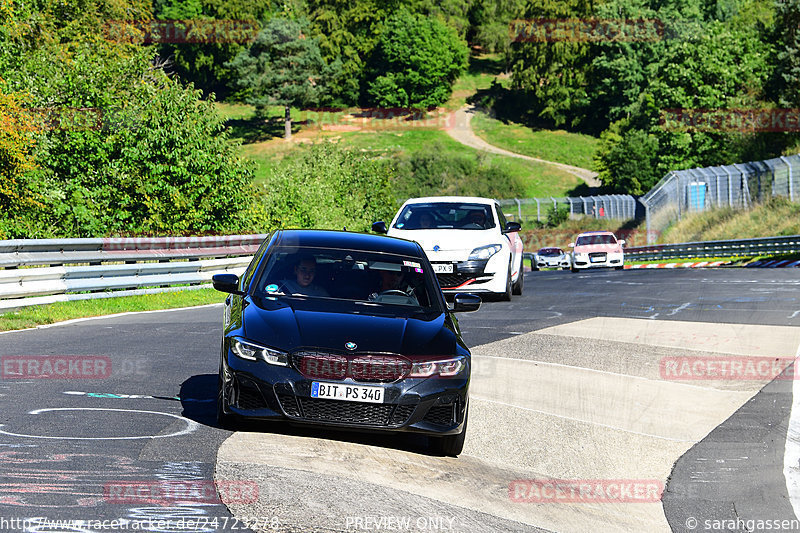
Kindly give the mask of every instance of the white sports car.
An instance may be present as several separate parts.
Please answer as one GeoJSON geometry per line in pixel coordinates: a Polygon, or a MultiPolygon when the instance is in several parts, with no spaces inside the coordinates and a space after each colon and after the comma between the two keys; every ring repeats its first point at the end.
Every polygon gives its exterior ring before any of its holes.
{"type": "Polygon", "coordinates": [[[384,222],[373,223],[373,230],[380,232],[388,232],[388,235],[416,241],[422,246],[434,268],[443,291],[452,293],[466,291],[474,293],[495,295],[504,300],[510,300],[512,294],[523,294],[523,245],[518,233],[521,224],[507,221],[498,203],[492,199],[473,197],[427,197],[411,199],[405,202],[387,229],[384,222]]]}
{"type": "Polygon", "coordinates": [[[557,268],[568,269],[571,265],[571,260],[570,255],[563,251],[562,249],[554,247],[546,247],[538,250],[534,255],[532,265],[533,265],[532,270],[538,270],[544,268],[557,268]]]}

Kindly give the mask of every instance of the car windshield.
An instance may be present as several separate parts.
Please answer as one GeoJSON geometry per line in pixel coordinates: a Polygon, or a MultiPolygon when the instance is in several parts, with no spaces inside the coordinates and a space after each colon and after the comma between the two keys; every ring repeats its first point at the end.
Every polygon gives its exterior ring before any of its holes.
{"type": "Polygon", "coordinates": [[[393,227],[402,230],[447,229],[479,230],[490,229],[496,227],[492,211],[492,206],[484,204],[453,202],[410,203],[404,207],[397,219],[393,227]]]}
{"type": "Polygon", "coordinates": [[[402,306],[440,312],[441,304],[435,296],[432,273],[424,271],[425,267],[420,258],[382,253],[339,249],[294,247],[277,247],[272,250],[255,286],[255,295],[263,297],[292,297],[320,299],[326,298],[381,305],[402,306]]]}
{"type": "Polygon", "coordinates": [[[576,242],[577,246],[593,245],[612,244],[616,244],[617,242],[614,236],[609,234],[598,234],[596,235],[589,235],[579,236],[576,242]]]}
{"type": "Polygon", "coordinates": [[[549,257],[554,256],[558,256],[563,254],[562,250],[558,248],[543,248],[538,251],[538,255],[543,256],[549,257]]]}

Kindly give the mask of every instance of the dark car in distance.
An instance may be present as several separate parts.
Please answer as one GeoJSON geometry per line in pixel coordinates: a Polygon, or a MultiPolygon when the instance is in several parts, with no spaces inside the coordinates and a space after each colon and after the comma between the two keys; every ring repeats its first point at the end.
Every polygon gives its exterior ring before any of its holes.
{"type": "Polygon", "coordinates": [[[219,375],[217,411],[220,424],[229,426],[235,419],[286,420],[296,423],[365,430],[418,432],[428,435],[434,451],[446,455],[458,455],[463,447],[467,423],[470,352],[462,339],[454,312],[478,310],[480,297],[469,294],[456,294],[452,310],[448,307],[426,255],[417,243],[393,237],[336,231],[310,230],[278,230],[267,238],[240,279],[232,273],[213,276],[214,288],[231,294],[226,298],[219,375]]]}

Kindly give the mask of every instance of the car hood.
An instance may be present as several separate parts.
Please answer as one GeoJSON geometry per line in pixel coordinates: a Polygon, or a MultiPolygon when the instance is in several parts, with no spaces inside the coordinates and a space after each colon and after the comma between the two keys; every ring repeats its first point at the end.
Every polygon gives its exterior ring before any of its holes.
{"type": "Polygon", "coordinates": [[[311,302],[311,309],[308,301],[290,300],[280,302],[254,299],[253,303],[244,309],[244,334],[249,340],[286,351],[291,351],[301,347],[314,347],[339,352],[346,352],[345,345],[352,342],[358,345],[353,353],[395,353],[407,355],[446,355],[456,353],[456,334],[450,329],[445,313],[429,315],[422,318],[406,317],[377,316],[370,314],[353,314],[360,312],[351,305],[336,311],[321,311],[312,307],[319,306],[321,302],[311,302]]]}
{"type": "Polygon", "coordinates": [[[596,252],[617,253],[622,251],[621,245],[617,244],[594,244],[590,245],[583,245],[574,247],[574,253],[589,253],[596,252]]]}
{"type": "Polygon", "coordinates": [[[394,228],[389,230],[388,235],[418,242],[426,252],[434,250],[435,246],[439,245],[439,251],[459,251],[464,250],[470,252],[477,247],[494,244],[502,244],[503,240],[497,228],[482,230],[443,229],[427,230],[401,230],[394,228]]]}

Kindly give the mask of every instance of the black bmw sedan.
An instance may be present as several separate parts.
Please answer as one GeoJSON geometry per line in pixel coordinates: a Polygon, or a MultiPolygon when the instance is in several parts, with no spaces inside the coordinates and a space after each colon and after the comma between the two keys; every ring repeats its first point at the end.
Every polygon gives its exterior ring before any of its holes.
{"type": "Polygon", "coordinates": [[[470,353],[463,341],[453,312],[477,310],[481,299],[472,294],[456,294],[452,309],[448,308],[427,257],[418,243],[390,237],[337,231],[303,230],[280,230],[267,237],[241,278],[229,273],[213,276],[214,287],[227,293],[219,373],[218,422],[228,426],[237,419],[288,420],[297,423],[375,430],[427,433],[435,451],[445,455],[458,455],[463,447],[467,423],[470,353]]]}

